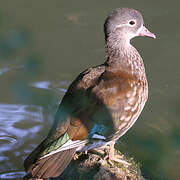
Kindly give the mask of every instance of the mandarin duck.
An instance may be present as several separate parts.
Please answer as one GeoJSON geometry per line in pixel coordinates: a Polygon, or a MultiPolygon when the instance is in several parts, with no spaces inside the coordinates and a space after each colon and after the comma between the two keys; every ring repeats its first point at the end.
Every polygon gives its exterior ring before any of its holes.
{"type": "Polygon", "coordinates": [[[109,156],[110,160],[119,161],[114,155],[114,143],[130,129],[139,116],[148,98],[148,86],[143,61],[137,50],[131,45],[130,40],[137,36],[147,36],[155,38],[155,35],[150,32],[145,26],[141,13],[136,10],[129,8],[119,8],[112,11],[107,18],[104,25],[105,41],[107,49],[107,60],[102,64],[88,69],[81,73],[71,84],[61,102],[56,114],[54,123],[47,137],[27,158],[24,163],[24,166],[27,173],[36,178],[46,178],[59,176],[64,170],[70,162],[76,151],[84,151],[108,145],[110,146],[109,156]]]}

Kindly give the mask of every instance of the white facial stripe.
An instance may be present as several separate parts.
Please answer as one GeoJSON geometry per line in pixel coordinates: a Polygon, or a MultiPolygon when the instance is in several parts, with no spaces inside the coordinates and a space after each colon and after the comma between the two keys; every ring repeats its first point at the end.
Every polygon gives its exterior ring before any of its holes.
{"type": "Polygon", "coordinates": [[[117,25],[116,28],[118,28],[126,26],[128,24],[119,24],[121,25],[117,25]]]}
{"type": "Polygon", "coordinates": [[[130,26],[131,27],[136,25],[136,21],[135,19],[131,19],[130,21],[129,20],[127,24],[120,24],[115,27],[117,28],[126,26],[130,26]],[[134,25],[130,25],[129,23],[131,21],[134,21],[135,23],[134,25]]]}

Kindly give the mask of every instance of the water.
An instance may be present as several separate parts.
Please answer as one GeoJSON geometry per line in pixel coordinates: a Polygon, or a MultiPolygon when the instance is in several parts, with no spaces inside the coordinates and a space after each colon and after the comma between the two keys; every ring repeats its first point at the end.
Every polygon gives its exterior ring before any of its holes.
{"type": "Polygon", "coordinates": [[[160,0],[155,2],[151,1],[144,2],[143,0],[135,1],[126,0],[126,1],[75,1],[55,0],[51,3],[42,1],[34,2],[28,1],[21,1],[15,2],[7,0],[1,3],[0,12],[0,80],[1,84],[0,97],[0,179],[20,179],[24,176],[23,165],[23,160],[31,151],[47,134],[53,119],[56,109],[62,98],[70,82],[85,68],[99,64],[105,61],[103,23],[106,16],[113,8],[120,7],[132,7],[140,10],[143,14],[146,26],[158,36],[156,40],[145,38],[137,38],[132,41],[133,45],[138,49],[144,60],[145,65],[148,78],[150,91],[149,100],[142,114],[133,128],[120,139],[117,146],[121,151],[133,157],[136,161],[141,163],[141,167],[143,174],[147,179],[160,180],[176,180],[180,175],[179,171],[180,167],[179,159],[180,155],[180,110],[180,98],[179,94],[180,90],[180,76],[179,65],[180,67],[179,42],[180,38],[179,31],[179,5],[178,1],[174,2],[160,0]]]}

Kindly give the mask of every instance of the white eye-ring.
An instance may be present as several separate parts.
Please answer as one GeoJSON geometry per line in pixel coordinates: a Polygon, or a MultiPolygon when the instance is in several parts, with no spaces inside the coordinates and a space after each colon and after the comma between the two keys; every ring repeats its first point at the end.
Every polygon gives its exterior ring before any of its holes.
{"type": "Polygon", "coordinates": [[[127,23],[131,26],[135,26],[136,24],[136,20],[132,19],[134,20],[131,20],[127,23]]]}

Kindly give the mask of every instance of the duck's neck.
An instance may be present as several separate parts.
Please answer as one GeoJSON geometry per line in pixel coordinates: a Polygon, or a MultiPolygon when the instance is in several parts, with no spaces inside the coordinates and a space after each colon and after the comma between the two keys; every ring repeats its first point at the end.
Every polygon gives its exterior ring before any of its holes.
{"type": "Polygon", "coordinates": [[[108,58],[106,63],[111,67],[117,69],[118,69],[121,71],[126,71],[129,73],[139,76],[145,75],[145,71],[143,61],[137,50],[131,45],[129,40],[125,40],[120,38],[118,40],[116,39],[109,38],[106,43],[107,47],[108,58]]]}
{"type": "Polygon", "coordinates": [[[114,36],[109,36],[106,41],[107,51],[109,56],[117,56],[121,54],[121,53],[125,53],[125,50],[131,46],[129,39],[120,38],[122,37],[120,35],[120,37],[113,35],[114,36]]]}

